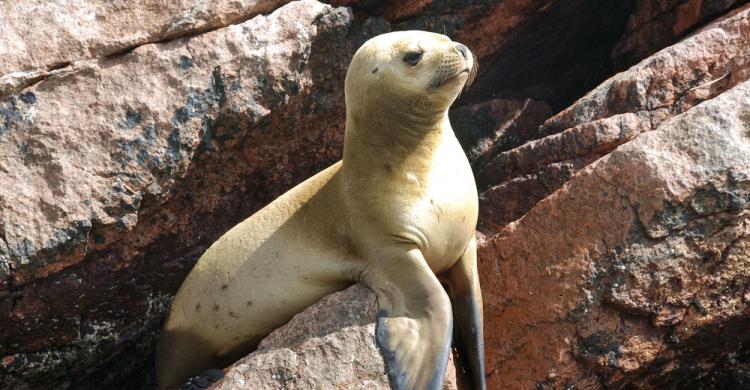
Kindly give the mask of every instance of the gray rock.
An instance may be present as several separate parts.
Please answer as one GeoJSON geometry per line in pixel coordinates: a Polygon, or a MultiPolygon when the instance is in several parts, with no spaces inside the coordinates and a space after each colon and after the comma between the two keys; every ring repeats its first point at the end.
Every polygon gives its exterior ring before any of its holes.
{"type": "MultiPolygon", "coordinates": [[[[273,332],[260,343],[258,350],[229,367],[225,378],[210,388],[216,390],[245,389],[383,389],[390,389],[383,361],[375,342],[376,297],[367,287],[356,285],[341,292],[332,294],[293,318],[289,323],[273,332]]],[[[455,370],[451,356],[443,389],[456,389],[455,370]]]]}

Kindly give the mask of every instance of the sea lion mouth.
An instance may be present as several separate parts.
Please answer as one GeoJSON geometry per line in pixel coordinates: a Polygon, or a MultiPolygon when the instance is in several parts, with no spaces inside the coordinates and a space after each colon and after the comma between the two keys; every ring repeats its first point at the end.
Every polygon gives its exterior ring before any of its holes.
{"type": "Polygon", "coordinates": [[[472,68],[466,67],[457,71],[449,72],[438,72],[430,83],[429,86],[430,89],[437,89],[455,79],[459,76],[463,74],[467,74],[468,76],[466,81],[464,85],[464,90],[468,89],[468,87],[473,83],[478,69],[478,65],[476,59],[472,64],[472,68]]]}

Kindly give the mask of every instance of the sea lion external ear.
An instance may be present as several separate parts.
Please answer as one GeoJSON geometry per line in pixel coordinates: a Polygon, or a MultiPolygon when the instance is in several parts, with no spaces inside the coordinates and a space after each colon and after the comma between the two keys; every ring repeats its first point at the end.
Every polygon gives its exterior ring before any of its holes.
{"type": "Polygon", "coordinates": [[[439,390],[442,386],[450,350],[452,331],[452,316],[449,299],[442,286],[427,264],[417,248],[405,252],[404,249],[380,252],[386,259],[382,259],[374,269],[370,269],[363,281],[377,294],[379,311],[376,333],[376,340],[385,362],[390,385],[394,390],[439,390]]]}
{"type": "Polygon", "coordinates": [[[474,390],[486,390],[484,358],[483,327],[483,306],[477,270],[476,251],[476,240],[472,239],[464,253],[456,264],[443,275],[448,285],[448,293],[451,299],[458,336],[456,344],[460,358],[464,364],[467,364],[474,390]]]}

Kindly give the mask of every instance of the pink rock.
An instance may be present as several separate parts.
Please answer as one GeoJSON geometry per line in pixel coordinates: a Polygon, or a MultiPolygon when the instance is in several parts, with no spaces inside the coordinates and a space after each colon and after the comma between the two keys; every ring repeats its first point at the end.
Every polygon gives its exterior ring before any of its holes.
{"type": "Polygon", "coordinates": [[[340,43],[343,36],[360,37],[349,29],[353,18],[349,11],[307,0],[285,5],[274,13],[184,39],[141,46],[129,53],[75,64],[14,95],[0,99],[0,308],[0,378],[12,385],[40,383],[40,387],[73,380],[128,348],[151,343],[172,295],[198,256],[223,232],[295,184],[339,158],[343,125],[343,76],[355,42],[340,43]]]}
{"type": "Polygon", "coordinates": [[[742,2],[737,0],[716,0],[712,1],[694,0],[687,1],[673,0],[641,0],[636,2],[635,7],[628,21],[626,32],[612,51],[613,60],[618,68],[623,69],[667,46],[673,44],[694,28],[718,16],[742,2]]]}
{"type": "Polygon", "coordinates": [[[747,58],[750,58],[750,46],[746,45],[750,37],[750,8],[743,7],[673,46],[664,49],[629,69],[610,78],[566,109],[546,121],[537,131],[537,139],[513,149],[485,158],[486,163],[476,167],[481,198],[488,211],[481,218],[480,230],[488,233],[495,232],[505,224],[522,216],[539,201],[559,188],[579,170],[639,134],[655,128],[668,119],[691,108],[702,101],[713,97],[749,78],[747,58]]]}
{"type": "Polygon", "coordinates": [[[123,52],[144,44],[202,32],[242,22],[255,16],[275,9],[289,1],[279,0],[259,0],[245,1],[215,0],[199,2],[182,1],[170,2],[168,8],[162,1],[148,0],[114,2],[97,0],[93,1],[52,1],[41,3],[21,1],[11,1],[0,3],[0,23],[3,27],[3,33],[0,37],[0,96],[11,90],[24,87],[36,81],[55,69],[63,68],[76,61],[91,60],[123,52]]]}
{"type": "Polygon", "coordinates": [[[615,387],[682,387],[699,383],[732,383],[732,372],[742,373],[746,364],[730,358],[743,352],[747,344],[750,307],[746,298],[750,283],[750,254],[747,243],[750,236],[750,136],[749,132],[750,82],[744,82],[708,101],[701,103],[609,153],[572,177],[562,188],[537,204],[526,215],[486,241],[480,251],[480,272],[485,305],[487,355],[490,388],[526,388],[537,386],[604,388],[615,387]],[[729,359],[721,369],[713,365],[716,360],[729,359]]]}

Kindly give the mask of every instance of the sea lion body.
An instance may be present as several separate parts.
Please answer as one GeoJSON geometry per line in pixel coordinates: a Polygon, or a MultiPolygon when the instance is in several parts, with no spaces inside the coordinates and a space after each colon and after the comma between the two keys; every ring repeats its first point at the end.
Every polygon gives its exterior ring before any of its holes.
{"type": "Polygon", "coordinates": [[[174,300],[157,351],[157,376],[161,388],[175,386],[206,369],[224,367],[253,350],[263,337],[324,296],[361,281],[377,294],[380,311],[377,338],[387,364],[392,386],[399,389],[439,388],[451,342],[453,312],[466,311],[467,320],[456,320],[467,343],[477,387],[484,388],[483,350],[481,344],[481,298],[476,274],[474,233],[478,208],[476,188],[470,166],[450,126],[446,111],[473,70],[473,59],[443,35],[420,32],[382,34],[362,46],[351,63],[346,80],[347,125],[343,160],[310,178],[227,232],[205,252],[180,288],[174,300]],[[444,281],[462,301],[454,309],[435,274],[445,274],[444,281]],[[398,63],[403,52],[410,54],[422,50],[416,65],[398,63]]]}

